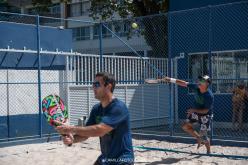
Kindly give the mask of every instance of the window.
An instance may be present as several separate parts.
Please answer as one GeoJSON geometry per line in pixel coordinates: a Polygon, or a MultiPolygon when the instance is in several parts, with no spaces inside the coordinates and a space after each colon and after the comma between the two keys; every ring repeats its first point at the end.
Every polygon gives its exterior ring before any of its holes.
{"type": "Polygon", "coordinates": [[[85,1],[83,2],[82,3],[82,14],[86,14],[89,13],[91,5],[89,1],[85,1]]]}
{"type": "Polygon", "coordinates": [[[214,79],[213,84],[213,90],[217,93],[231,93],[233,88],[241,81],[247,84],[248,76],[248,51],[230,51],[228,52],[217,52],[213,53],[212,58],[213,78],[214,79]]]}
{"type": "MultiPolygon", "coordinates": [[[[112,37],[112,33],[106,28],[104,27],[103,26],[102,31],[103,38],[107,38],[112,37]]],[[[112,29],[112,25],[110,22],[109,24],[104,24],[110,29],[112,29]]]]}
{"type": "MultiPolygon", "coordinates": [[[[61,9],[60,4],[52,4],[52,5],[48,7],[48,11],[39,10],[41,9],[39,7],[35,7],[29,8],[26,9],[28,14],[39,14],[43,16],[55,17],[59,18],[61,14],[61,9]]],[[[47,21],[49,20],[47,18],[45,22],[48,22],[46,23],[51,22],[59,22],[59,20],[55,21],[56,20],[51,21],[47,21]]],[[[44,22],[44,19],[43,20],[44,22]]]]}
{"type": "Polygon", "coordinates": [[[233,56],[231,52],[227,52],[229,53],[213,53],[213,74],[212,78],[214,79],[213,84],[213,88],[214,92],[219,93],[229,93],[232,91],[233,85],[233,79],[235,78],[234,75],[235,68],[233,68],[233,56]]]}
{"type": "MultiPolygon", "coordinates": [[[[112,37],[112,33],[107,29],[108,28],[102,27],[102,37],[104,38],[108,38],[112,37]]],[[[100,25],[98,24],[97,23],[94,27],[94,31],[93,29],[94,32],[93,39],[98,39],[99,37],[100,25]]],[[[113,29],[111,28],[112,24],[106,24],[109,29],[113,29]]]]}
{"type": "Polygon", "coordinates": [[[49,6],[49,10],[51,14],[60,14],[61,12],[60,4],[56,4],[54,5],[50,7],[49,6]]]}
{"type": "Polygon", "coordinates": [[[70,9],[70,17],[82,16],[80,15],[82,15],[82,8],[81,3],[74,3],[69,5],[70,9]]]}
{"type": "MultiPolygon", "coordinates": [[[[248,51],[246,50],[240,51],[242,50],[237,50],[239,51],[227,51],[213,52],[212,55],[211,59],[212,65],[212,89],[214,93],[231,93],[233,88],[240,82],[241,82],[245,83],[248,88],[248,51]]],[[[189,54],[188,63],[188,72],[189,70],[188,76],[189,80],[194,81],[196,80],[199,75],[202,75],[209,74],[208,57],[208,53],[197,53],[193,54],[189,54]]]]}
{"type": "Polygon", "coordinates": [[[73,41],[88,40],[90,39],[90,27],[77,27],[79,28],[74,28],[72,29],[73,33],[73,41]]]}
{"type": "MultiPolygon", "coordinates": [[[[191,81],[195,82],[197,80],[198,76],[208,74],[208,54],[206,53],[197,53],[195,54],[189,54],[188,61],[188,72],[189,70],[188,79],[191,81]]],[[[189,91],[191,93],[193,92],[190,88],[189,91]]]]}
{"type": "Polygon", "coordinates": [[[99,24],[95,24],[97,25],[94,25],[94,30],[93,28],[94,34],[93,35],[93,39],[98,39],[99,37],[99,24]]]}
{"type": "Polygon", "coordinates": [[[90,9],[91,4],[90,1],[82,1],[84,2],[73,3],[68,6],[69,8],[69,16],[72,17],[82,16],[84,14],[88,14],[90,9]]]}
{"type": "Polygon", "coordinates": [[[208,67],[209,69],[208,62],[208,54],[204,53],[205,54],[195,54],[189,55],[188,63],[189,67],[189,71],[188,78],[191,80],[195,80],[199,77],[197,76],[208,74],[208,67]]]}

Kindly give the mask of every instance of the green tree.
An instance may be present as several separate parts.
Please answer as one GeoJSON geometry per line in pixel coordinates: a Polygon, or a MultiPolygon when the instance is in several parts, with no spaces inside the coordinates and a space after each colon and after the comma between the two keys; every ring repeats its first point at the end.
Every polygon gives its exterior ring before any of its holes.
{"type": "Polygon", "coordinates": [[[52,3],[52,0],[32,0],[32,3],[34,7],[36,13],[39,14],[46,12],[50,11],[49,10],[48,6],[49,7],[52,3]]]}
{"type": "MultiPolygon", "coordinates": [[[[90,16],[97,20],[114,20],[116,12],[122,18],[130,18],[129,25],[131,26],[132,22],[137,21],[140,28],[138,32],[143,35],[147,43],[152,49],[152,51],[148,56],[155,57],[167,57],[168,43],[168,38],[167,27],[168,23],[166,14],[158,15],[155,14],[167,13],[169,6],[169,0],[91,0],[91,7],[90,12],[91,10],[90,16]],[[139,17],[141,16],[147,16],[140,19],[134,19],[134,17],[139,17]]],[[[132,36],[132,29],[130,29],[128,37],[132,36]]]]}

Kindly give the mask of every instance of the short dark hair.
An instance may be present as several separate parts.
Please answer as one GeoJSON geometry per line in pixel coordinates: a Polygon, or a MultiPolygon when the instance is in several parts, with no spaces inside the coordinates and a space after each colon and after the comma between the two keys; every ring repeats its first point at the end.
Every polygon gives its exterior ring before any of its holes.
{"type": "Polygon", "coordinates": [[[98,72],[95,77],[102,77],[104,82],[104,85],[107,86],[109,84],[113,85],[112,86],[111,92],[113,93],[115,88],[116,83],[114,75],[111,74],[107,72],[98,72]]]}

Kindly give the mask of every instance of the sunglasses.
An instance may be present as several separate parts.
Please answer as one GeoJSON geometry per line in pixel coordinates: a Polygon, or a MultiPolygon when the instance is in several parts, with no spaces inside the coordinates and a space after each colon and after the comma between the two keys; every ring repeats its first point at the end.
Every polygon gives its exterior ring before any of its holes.
{"type": "Polygon", "coordinates": [[[95,81],[94,83],[93,81],[93,88],[99,88],[101,86],[99,81],[95,81]]]}

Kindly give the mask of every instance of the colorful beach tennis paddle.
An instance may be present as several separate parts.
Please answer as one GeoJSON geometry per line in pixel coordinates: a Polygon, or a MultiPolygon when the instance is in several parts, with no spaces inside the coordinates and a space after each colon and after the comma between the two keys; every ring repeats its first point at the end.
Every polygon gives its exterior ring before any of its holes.
{"type": "MultiPolygon", "coordinates": [[[[45,117],[47,121],[50,125],[56,127],[60,125],[57,123],[66,123],[68,120],[68,110],[64,103],[64,102],[58,95],[53,94],[46,96],[42,101],[42,110],[45,117]]],[[[67,136],[65,135],[64,135],[62,136],[67,136]]]]}
{"type": "Polygon", "coordinates": [[[52,126],[58,126],[57,122],[53,122],[56,121],[64,123],[68,120],[68,111],[63,101],[58,95],[52,94],[47,96],[42,100],[42,110],[44,115],[47,120],[48,123],[52,126]]]}

